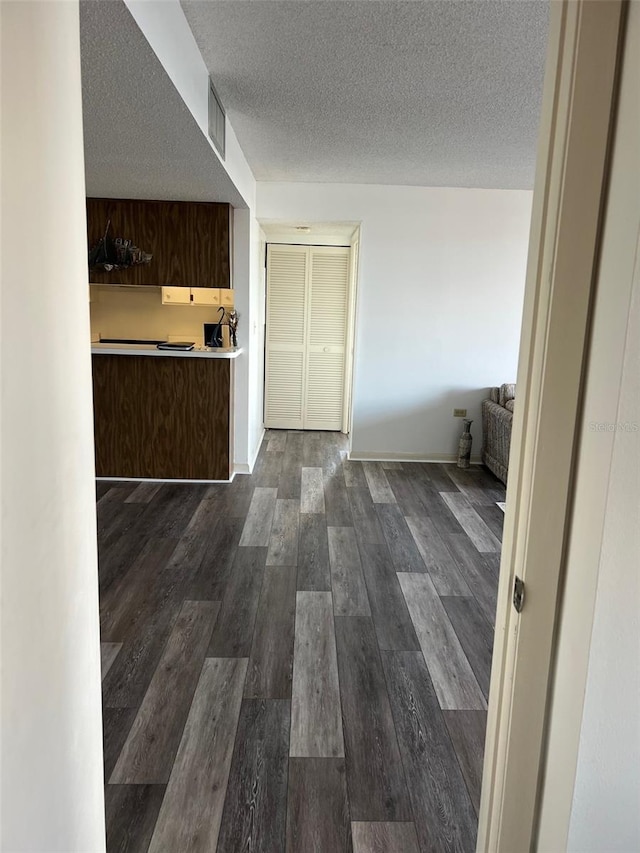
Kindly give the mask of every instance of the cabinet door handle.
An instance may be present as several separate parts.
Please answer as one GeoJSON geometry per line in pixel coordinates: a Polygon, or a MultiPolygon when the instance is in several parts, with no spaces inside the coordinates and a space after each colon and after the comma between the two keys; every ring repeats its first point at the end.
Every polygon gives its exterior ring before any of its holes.
{"type": "Polygon", "coordinates": [[[326,353],[330,352],[331,348],[329,347],[324,347],[323,350],[326,353]]]}

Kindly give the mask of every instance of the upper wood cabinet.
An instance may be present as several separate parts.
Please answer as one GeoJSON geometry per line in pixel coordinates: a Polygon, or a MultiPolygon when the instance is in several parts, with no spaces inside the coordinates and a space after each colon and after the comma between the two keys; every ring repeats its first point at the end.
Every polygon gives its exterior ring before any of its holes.
{"type": "Polygon", "coordinates": [[[154,255],[150,263],[121,270],[106,271],[95,269],[89,270],[90,283],[225,288],[230,288],[230,205],[222,203],[182,202],[87,198],[88,247],[94,246],[103,235],[108,220],[112,221],[109,234],[113,238],[121,237],[130,240],[143,251],[154,255]]]}

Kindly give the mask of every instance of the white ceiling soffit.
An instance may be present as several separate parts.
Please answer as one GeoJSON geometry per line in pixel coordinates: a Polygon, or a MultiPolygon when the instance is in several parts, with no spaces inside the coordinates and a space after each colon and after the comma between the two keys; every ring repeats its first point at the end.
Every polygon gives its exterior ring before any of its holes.
{"type": "Polygon", "coordinates": [[[82,75],[86,186],[88,196],[227,202],[240,207],[247,207],[122,0],[84,0],[80,5],[82,75]]]}
{"type": "Polygon", "coordinates": [[[548,3],[542,0],[387,2],[225,0],[181,0],[185,13],[245,155],[258,180],[367,183],[433,186],[531,188],[533,180],[548,24],[548,3]]]}

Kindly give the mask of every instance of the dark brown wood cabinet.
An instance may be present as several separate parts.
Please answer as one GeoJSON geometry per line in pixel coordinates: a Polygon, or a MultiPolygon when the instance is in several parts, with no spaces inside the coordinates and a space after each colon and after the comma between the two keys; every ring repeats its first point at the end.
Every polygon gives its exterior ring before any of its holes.
{"type": "Polygon", "coordinates": [[[93,247],[104,234],[107,222],[111,220],[110,237],[129,239],[142,250],[153,255],[151,263],[111,272],[97,269],[89,269],[89,282],[99,284],[113,284],[230,288],[230,206],[225,203],[135,200],[87,198],[88,247],[93,247]]]}
{"type": "Polygon", "coordinates": [[[230,475],[230,410],[233,362],[225,359],[167,356],[105,355],[93,355],[94,424],[96,475],[102,477],[215,480],[227,480],[230,475]]]}

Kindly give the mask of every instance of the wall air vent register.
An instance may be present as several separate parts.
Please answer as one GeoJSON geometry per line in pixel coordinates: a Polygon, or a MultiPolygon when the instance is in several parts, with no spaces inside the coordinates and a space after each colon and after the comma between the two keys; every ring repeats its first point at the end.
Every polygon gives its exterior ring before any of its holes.
{"type": "Polygon", "coordinates": [[[219,97],[217,94],[211,78],[209,78],[208,115],[208,130],[210,138],[221,157],[224,161],[225,155],[225,112],[219,97]]]}

